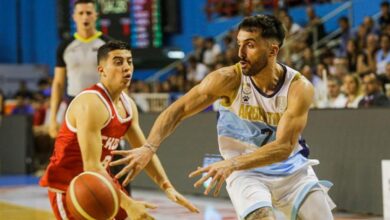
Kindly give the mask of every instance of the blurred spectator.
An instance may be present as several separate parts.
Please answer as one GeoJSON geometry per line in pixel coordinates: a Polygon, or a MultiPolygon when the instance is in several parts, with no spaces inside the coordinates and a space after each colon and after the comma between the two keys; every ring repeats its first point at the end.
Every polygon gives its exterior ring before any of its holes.
{"type": "Polygon", "coordinates": [[[367,30],[365,26],[363,25],[359,25],[357,30],[355,34],[354,33],[354,38],[357,44],[358,50],[360,51],[364,49],[366,47],[367,43],[366,44],[367,36],[367,30]]]}
{"type": "Polygon", "coordinates": [[[363,20],[362,26],[363,25],[367,29],[367,33],[371,34],[370,33],[378,35],[379,31],[375,25],[375,23],[371,16],[365,16],[363,20]]]}
{"type": "Polygon", "coordinates": [[[346,48],[346,56],[348,63],[348,69],[349,73],[356,72],[357,68],[358,57],[359,53],[357,45],[355,40],[351,39],[349,40],[348,40],[346,48]]]}
{"type": "Polygon", "coordinates": [[[344,76],[343,83],[343,89],[345,93],[346,97],[346,101],[344,105],[344,107],[349,108],[358,108],[358,105],[360,101],[363,97],[361,93],[361,86],[359,77],[355,74],[350,74],[352,75],[348,75],[344,76]]]}
{"type": "Polygon", "coordinates": [[[376,68],[375,57],[375,55],[378,49],[378,39],[377,35],[371,33],[367,35],[367,42],[366,47],[361,51],[360,51],[357,62],[357,73],[361,74],[364,73],[370,72],[374,72],[376,68]]]}
{"type": "Polygon", "coordinates": [[[380,82],[376,74],[374,73],[370,73],[363,76],[363,80],[362,83],[363,87],[364,95],[363,99],[359,102],[359,108],[362,107],[382,107],[387,106],[389,105],[389,101],[387,97],[381,92],[381,87],[380,82]]]}
{"type": "Polygon", "coordinates": [[[282,21],[286,29],[287,33],[286,35],[287,39],[292,36],[299,33],[303,30],[301,26],[296,23],[294,23],[293,19],[290,15],[286,15],[286,16],[281,17],[281,21],[282,21]]]}
{"type": "Polygon", "coordinates": [[[390,63],[387,63],[386,65],[386,69],[385,74],[383,74],[379,76],[378,77],[382,85],[383,89],[384,93],[385,91],[386,97],[387,95],[390,99],[390,63]]]}
{"type": "Polygon", "coordinates": [[[379,26],[382,31],[384,30],[386,26],[390,24],[390,13],[389,2],[387,1],[383,1],[380,6],[380,16],[378,20],[379,26]]]}
{"type": "Polygon", "coordinates": [[[20,96],[24,98],[31,99],[33,95],[32,91],[28,89],[26,81],[22,80],[19,83],[19,87],[14,96],[15,99],[17,97],[20,96]]]}
{"type": "Polygon", "coordinates": [[[321,108],[325,107],[326,105],[326,86],[325,84],[320,77],[315,74],[313,74],[312,70],[309,65],[304,65],[301,71],[301,73],[313,84],[314,88],[314,104],[313,102],[314,107],[321,108]]]}
{"type": "Polygon", "coordinates": [[[388,62],[390,62],[390,35],[382,34],[380,38],[380,48],[376,53],[375,60],[376,58],[376,71],[379,75],[384,73],[385,71],[385,67],[388,62]]]}
{"type": "Polygon", "coordinates": [[[190,56],[188,60],[187,73],[187,78],[191,83],[195,83],[195,84],[200,81],[206,76],[209,71],[209,70],[205,64],[198,62],[194,56],[190,56]]]}
{"type": "Polygon", "coordinates": [[[303,54],[302,58],[297,61],[295,65],[297,69],[301,69],[306,65],[310,66],[311,69],[315,68],[315,59],[313,51],[311,47],[307,47],[303,50],[303,54]]]}
{"type": "Polygon", "coordinates": [[[13,109],[11,114],[14,115],[33,115],[34,111],[33,107],[30,105],[29,100],[29,99],[22,95],[17,95],[15,98],[15,106],[13,109]]]}
{"type": "Polygon", "coordinates": [[[209,68],[213,65],[214,65],[217,55],[221,53],[221,49],[219,45],[215,43],[214,39],[211,37],[209,37],[205,39],[205,49],[203,59],[203,64],[206,64],[209,68]]]}
{"type": "Polygon", "coordinates": [[[327,103],[325,107],[330,108],[344,108],[346,103],[347,99],[344,94],[341,93],[341,82],[338,78],[334,77],[329,77],[327,83],[327,93],[328,91],[327,103]]]}
{"type": "Polygon", "coordinates": [[[204,38],[203,38],[199,36],[195,36],[192,38],[193,52],[194,56],[197,60],[198,61],[203,61],[204,53],[205,51],[204,38]]]}
{"type": "Polygon", "coordinates": [[[347,54],[347,46],[348,42],[352,35],[351,33],[349,21],[347,17],[343,16],[338,20],[341,31],[339,38],[340,38],[340,42],[338,54],[339,57],[345,57],[347,54]]]}
{"type": "Polygon", "coordinates": [[[313,43],[318,41],[323,38],[326,34],[324,26],[321,20],[316,14],[314,9],[312,6],[308,6],[306,9],[306,11],[308,19],[308,24],[306,28],[308,32],[307,44],[311,46],[313,43]]]}
{"type": "Polygon", "coordinates": [[[340,57],[338,58],[334,58],[333,65],[330,69],[330,73],[331,75],[336,77],[340,79],[341,79],[346,75],[351,73],[348,70],[348,62],[347,58],[340,57]]]}

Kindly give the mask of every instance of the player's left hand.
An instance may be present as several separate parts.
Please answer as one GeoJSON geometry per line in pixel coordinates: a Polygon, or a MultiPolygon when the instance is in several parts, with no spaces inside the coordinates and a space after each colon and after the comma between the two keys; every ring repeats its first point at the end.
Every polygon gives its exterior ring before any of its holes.
{"type": "Polygon", "coordinates": [[[228,160],[223,160],[202,168],[200,167],[189,175],[190,178],[197,176],[203,173],[207,172],[207,175],[204,176],[200,179],[194,184],[194,187],[198,187],[201,185],[211,177],[212,177],[211,183],[209,185],[204,192],[205,195],[209,195],[207,194],[215,187],[214,193],[214,197],[218,195],[223,184],[228,177],[236,168],[236,162],[233,158],[228,160]]]}
{"type": "Polygon", "coordinates": [[[145,147],[141,147],[130,150],[124,150],[112,151],[111,153],[114,155],[119,155],[123,156],[123,158],[116,160],[109,163],[110,166],[125,165],[120,172],[115,175],[115,178],[118,179],[125,175],[126,175],[126,177],[122,184],[124,186],[128,185],[129,182],[133,180],[135,176],[137,176],[140,172],[149,162],[152,158],[154,154],[151,150],[145,147]]]}
{"type": "Polygon", "coordinates": [[[178,192],[172,187],[170,187],[165,190],[165,192],[167,197],[172,201],[186,208],[190,211],[194,213],[198,213],[200,212],[198,208],[190,202],[182,195],[178,192]]]}

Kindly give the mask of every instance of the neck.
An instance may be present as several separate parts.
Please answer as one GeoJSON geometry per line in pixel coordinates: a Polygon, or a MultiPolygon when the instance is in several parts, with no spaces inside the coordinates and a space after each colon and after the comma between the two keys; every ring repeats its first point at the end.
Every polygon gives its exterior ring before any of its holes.
{"type": "Polygon", "coordinates": [[[95,28],[85,29],[81,28],[77,28],[77,34],[84,39],[87,39],[91,37],[97,33],[97,30],[95,28]]]}
{"type": "Polygon", "coordinates": [[[263,70],[256,75],[251,77],[257,87],[266,94],[272,94],[275,90],[278,84],[283,76],[284,71],[282,67],[278,64],[275,62],[270,62],[263,70]]]}
{"type": "Polygon", "coordinates": [[[103,81],[101,82],[102,84],[109,94],[113,102],[115,103],[119,100],[121,92],[123,91],[123,88],[116,88],[103,81]]]}

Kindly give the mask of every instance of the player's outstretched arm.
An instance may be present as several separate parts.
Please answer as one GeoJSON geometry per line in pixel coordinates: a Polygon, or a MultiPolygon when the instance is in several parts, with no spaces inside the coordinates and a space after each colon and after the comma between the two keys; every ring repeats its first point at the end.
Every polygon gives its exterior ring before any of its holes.
{"type": "MultiPolygon", "coordinates": [[[[182,195],[178,193],[171,183],[167,176],[165,171],[157,155],[154,155],[149,163],[145,168],[145,170],[148,175],[166,194],[169,199],[183,206],[192,212],[199,212],[199,210],[182,195]]],[[[132,114],[132,123],[129,129],[126,134],[126,138],[133,148],[137,148],[142,146],[145,142],[145,137],[139,125],[139,118],[137,108],[134,102],[129,98],[131,104],[132,114]]],[[[117,175],[125,175],[127,172],[127,176],[122,184],[127,185],[131,181],[130,176],[133,170],[127,171],[126,167],[117,175]]],[[[125,157],[122,159],[127,160],[127,158],[125,157]]],[[[128,151],[124,151],[121,153],[125,153],[128,151]]],[[[144,150],[149,151],[148,148],[144,150]]]]}
{"type": "Polygon", "coordinates": [[[207,174],[195,183],[195,187],[202,185],[207,179],[211,177],[212,181],[208,188],[204,191],[206,195],[216,186],[214,193],[214,195],[218,195],[219,191],[227,177],[235,170],[244,170],[263,166],[282,161],[288,158],[295,146],[301,133],[306,125],[309,109],[312,102],[314,93],[312,85],[306,79],[301,79],[292,83],[288,97],[289,102],[286,111],[283,115],[278,125],[276,136],[276,140],[265,145],[251,153],[215,163],[209,166],[201,168],[191,173],[189,177],[194,177],[206,172],[207,174]]]}
{"type": "Polygon", "coordinates": [[[155,122],[145,144],[141,147],[130,151],[125,154],[121,153],[126,159],[115,161],[110,164],[112,165],[127,164],[125,172],[121,173],[118,177],[125,175],[125,173],[131,172],[130,179],[138,174],[140,170],[146,166],[158,148],[162,141],[172,133],[181,121],[203,110],[214,102],[219,98],[230,97],[232,92],[239,85],[240,81],[239,75],[235,71],[234,66],[222,68],[211,73],[198,85],[193,88],[186,94],[171,105],[163,112],[159,116],[155,122]]]}

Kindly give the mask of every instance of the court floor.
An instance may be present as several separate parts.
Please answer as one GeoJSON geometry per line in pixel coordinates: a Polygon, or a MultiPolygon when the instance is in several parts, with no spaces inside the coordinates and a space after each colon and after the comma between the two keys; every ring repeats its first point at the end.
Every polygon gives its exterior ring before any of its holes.
{"type": "MultiPolygon", "coordinates": [[[[21,180],[13,178],[4,178],[0,177],[0,220],[53,220],[55,219],[51,213],[50,205],[47,199],[47,191],[36,184],[36,179],[21,178],[21,180]]],[[[191,196],[186,196],[201,210],[201,214],[191,214],[185,209],[177,205],[166,198],[162,192],[142,189],[133,189],[133,195],[135,199],[147,201],[158,205],[158,208],[149,212],[158,220],[172,220],[176,218],[180,218],[180,220],[237,220],[235,213],[231,204],[228,199],[221,199],[209,197],[191,196]]],[[[373,220],[380,220],[380,217],[368,216],[364,216],[356,214],[336,213],[334,219],[339,220],[366,219],[373,220]]]]}

